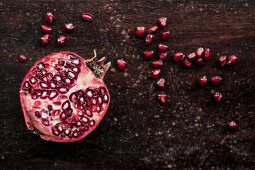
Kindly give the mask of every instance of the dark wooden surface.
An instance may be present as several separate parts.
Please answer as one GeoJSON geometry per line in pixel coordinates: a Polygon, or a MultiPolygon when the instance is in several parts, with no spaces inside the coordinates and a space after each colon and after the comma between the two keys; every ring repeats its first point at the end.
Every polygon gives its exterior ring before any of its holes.
{"type": "Polygon", "coordinates": [[[196,168],[207,169],[212,168],[255,169],[255,103],[255,12],[255,4],[253,0],[205,0],[201,1],[167,0],[158,1],[152,0],[135,1],[123,0],[91,0],[87,1],[77,0],[50,1],[40,0],[1,0],[0,5],[0,45],[1,49],[0,58],[1,93],[0,102],[0,169],[67,169],[129,169],[196,168]],[[62,50],[74,51],[84,57],[93,57],[93,49],[97,50],[99,56],[105,56],[112,62],[119,58],[124,58],[128,64],[128,70],[124,73],[113,69],[107,74],[105,81],[110,89],[112,102],[105,118],[97,129],[85,139],[77,143],[63,144],[47,142],[32,134],[25,126],[18,95],[19,87],[23,77],[33,63],[44,55],[62,50]],[[170,103],[164,107],[158,105],[154,97],[159,91],[154,88],[155,82],[146,77],[150,70],[148,62],[143,61],[140,55],[145,48],[141,41],[134,38],[133,31],[134,27],[140,25],[151,27],[160,16],[168,16],[171,39],[168,43],[172,52],[180,50],[187,53],[200,46],[209,47],[213,50],[214,59],[201,69],[185,70],[178,65],[166,63],[162,73],[168,84],[166,92],[170,98],[170,103]],[[43,17],[47,11],[52,11],[57,19],[54,25],[54,41],[61,32],[61,24],[71,22],[77,25],[77,29],[73,34],[69,34],[70,40],[67,46],[63,48],[57,48],[53,41],[49,46],[43,48],[37,43],[41,33],[38,27],[44,22],[43,17]],[[195,80],[204,74],[209,76],[214,75],[221,75],[224,79],[224,84],[217,88],[199,89],[195,87],[195,80]],[[235,67],[224,69],[217,68],[215,62],[219,54],[236,54],[240,59],[235,67]],[[219,90],[223,93],[223,102],[217,105],[210,104],[210,93],[212,89],[219,90]],[[231,120],[238,122],[240,130],[234,133],[229,133],[224,126],[231,120]],[[91,24],[86,23],[81,20],[81,14],[86,11],[95,15],[95,22],[91,24]],[[18,63],[17,58],[20,54],[25,54],[30,60],[25,64],[18,63]]]}

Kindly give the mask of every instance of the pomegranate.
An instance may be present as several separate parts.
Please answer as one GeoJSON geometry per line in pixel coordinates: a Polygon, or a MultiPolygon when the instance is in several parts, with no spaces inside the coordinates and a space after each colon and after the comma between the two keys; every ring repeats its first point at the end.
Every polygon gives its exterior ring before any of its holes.
{"type": "Polygon", "coordinates": [[[216,92],[214,93],[213,94],[213,98],[216,103],[219,103],[220,102],[222,98],[222,94],[220,92],[216,92]]]}
{"type": "Polygon", "coordinates": [[[208,80],[206,76],[202,76],[204,77],[199,78],[198,83],[200,87],[205,87],[208,81],[208,80]]]}
{"type": "Polygon", "coordinates": [[[162,53],[166,52],[168,50],[168,46],[164,44],[159,44],[157,47],[158,51],[162,53]]]}
{"type": "Polygon", "coordinates": [[[82,16],[83,20],[88,22],[92,22],[94,17],[93,16],[92,14],[88,13],[83,13],[82,16]]]}
{"type": "Polygon", "coordinates": [[[170,32],[169,31],[165,31],[164,33],[163,31],[160,35],[161,40],[164,41],[168,41],[170,37],[170,32]]]}
{"type": "Polygon", "coordinates": [[[148,60],[153,58],[154,56],[154,51],[150,50],[146,50],[145,52],[144,50],[143,56],[144,60],[148,60]]]}
{"type": "Polygon", "coordinates": [[[228,128],[231,130],[237,130],[238,129],[238,125],[237,124],[235,121],[231,121],[230,123],[229,121],[228,128]]]}
{"type": "Polygon", "coordinates": [[[228,60],[227,65],[234,65],[236,63],[237,59],[238,58],[234,55],[232,55],[228,57],[228,60]]]}
{"type": "Polygon", "coordinates": [[[173,59],[174,62],[178,62],[184,60],[185,59],[185,55],[181,52],[176,53],[174,54],[172,59],[173,59]]]}
{"type": "Polygon", "coordinates": [[[195,54],[196,53],[197,58],[201,58],[203,56],[204,52],[204,48],[200,47],[196,50],[195,54]]]}
{"type": "Polygon", "coordinates": [[[185,60],[184,59],[182,63],[184,68],[188,68],[187,69],[192,67],[192,62],[191,62],[186,59],[185,60]]]}
{"type": "Polygon", "coordinates": [[[168,59],[168,53],[160,53],[159,55],[159,59],[163,61],[169,60],[168,59]]]}
{"type": "Polygon", "coordinates": [[[162,105],[166,105],[167,101],[167,95],[165,94],[160,94],[156,96],[158,97],[157,98],[160,104],[162,105]]]}
{"type": "Polygon", "coordinates": [[[19,61],[19,62],[23,63],[26,62],[26,56],[22,55],[20,55],[18,59],[19,61]]]}
{"type": "Polygon", "coordinates": [[[122,59],[118,59],[120,60],[117,60],[117,65],[119,69],[123,71],[126,70],[127,66],[126,62],[122,59]]]}
{"type": "Polygon", "coordinates": [[[50,35],[48,34],[46,34],[42,36],[40,40],[41,45],[44,46],[48,45],[51,39],[50,35]]]}
{"type": "Polygon", "coordinates": [[[62,46],[66,45],[67,41],[67,37],[63,36],[59,36],[59,39],[58,37],[57,42],[58,46],[62,46]]]}
{"type": "Polygon", "coordinates": [[[187,57],[188,62],[189,61],[193,61],[197,60],[197,56],[195,52],[190,53],[187,57]]]}
{"type": "Polygon", "coordinates": [[[96,56],[91,59],[86,60],[74,53],[70,52],[59,52],[47,56],[39,60],[32,66],[24,78],[20,88],[20,100],[27,128],[39,134],[42,139],[57,142],[74,142],[83,139],[97,127],[106,113],[109,106],[110,100],[109,91],[104,83],[103,79],[111,63],[104,64],[105,58],[96,61],[96,56]]]}
{"type": "Polygon", "coordinates": [[[51,25],[53,23],[54,19],[54,17],[52,13],[51,12],[47,12],[46,17],[45,19],[48,24],[51,25]]]}
{"type": "Polygon", "coordinates": [[[135,33],[135,34],[137,38],[141,38],[145,36],[146,32],[145,27],[142,27],[140,26],[136,28],[135,33]]]}
{"type": "Polygon", "coordinates": [[[63,29],[68,32],[72,32],[75,28],[75,27],[72,23],[68,23],[63,25],[63,29]]]}
{"type": "Polygon", "coordinates": [[[220,76],[214,76],[211,78],[211,82],[213,85],[217,85],[216,86],[221,84],[222,80],[222,77],[220,76]]]}
{"type": "Polygon", "coordinates": [[[147,32],[150,34],[151,34],[155,33],[158,29],[158,26],[154,26],[150,28],[149,28],[147,32]]]}
{"type": "Polygon", "coordinates": [[[166,82],[164,78],[160,78],[157,82],[158,83],[156,83],[158,88],[161,89],[165,89],[165,86],[166,82]]]}
{"type": "Polygon", "coordinates": [[[145,41],[145,45],[151,45],[153,43],[154,35],[150,34],[149,33],[146,37],[145,41]]]}
{"type": "Polygon", "coordinates": [[[44,25],[41,25],[41,31],[44,33],[48,34],[52,33],[52,28],[48,26],[44,25]]]}
{"type": "Polygon", "coordinates": [[[157,61],[153,61],[151,64],[152,68],[159,69],[157,68],[162,68],[163,66],[163,61],[161,60],[155,60],[157,61]]]}
{"type": "Polygon", "coordinates": [[[227,63],[227,56],[222,56],[217,60],[219,61],[219,65],[222,67],[224,67],[227,63]]]}
{"type": "Polygon", "coordinates": [[[161,71],[160,69],[154,69],[156,70],[152,70],[150,74],[150,76],[154,79],[158,79],[160,77],[161,71]]]}
{"type": "Polygon", "coordinates": [[[158,19],[158,23],[160,27],[165,27],[167,24],[167,18],[165,17],[160,18],[158,19]]]}
{"type": "Polygon", "coordinates": [[[212,58],[212,54],[210,49],[209,48],[205,48],[204,51],[204,59],[206,60],[210,60],[212,58]]]}

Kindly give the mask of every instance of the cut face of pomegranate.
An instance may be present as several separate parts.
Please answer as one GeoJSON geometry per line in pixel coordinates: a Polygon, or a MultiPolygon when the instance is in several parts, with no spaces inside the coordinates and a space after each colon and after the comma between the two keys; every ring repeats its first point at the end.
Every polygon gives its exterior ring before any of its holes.
{"type": "Polygon", "coordinates": [[[98,126],[108,109],[110,101],[109,91],[104,83],[103,79],[111,63],[104,64],[105,58],[96,61],[96,57],[86,60],[74,53],[68,52],[59,52],[46,56],[35,63],[28,72],[24,78],[20,88],[20,100],[26,124],[29,129],[38,133],[41,137],[43,139],[56,142],[74,142],[84,138],[98,126]]]}

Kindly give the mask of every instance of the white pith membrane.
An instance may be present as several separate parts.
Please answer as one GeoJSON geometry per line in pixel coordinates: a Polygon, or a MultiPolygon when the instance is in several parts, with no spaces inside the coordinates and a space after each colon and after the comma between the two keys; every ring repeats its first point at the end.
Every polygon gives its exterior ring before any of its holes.
{"type": "MultiPolygon", "coordinates": [[[[35,130],[43,139],[60,142],[71,142],[79,140],[83,138],[96,128],[104,116],[109,106],[110,98],[107,87],[104,85],[103,76],[101,78],[97,78],[93,72],[87,66],[87,62],[92,60],[85,60],[73,53],[67,52],[62,52],[50,55],[43,58],[32,66],[30,70],[23,80],[20,92],[20,99],[27,127],[31,130],[35,130]],[[37,78],[41,76],[37,72],[41,73],[42,78],[37,78]],[[40,64],[44,62],[44,66],[40,64]],[[51,75],[47,73],[53,73],[51,75]],[[61,76],[59,77],[59,72],[61,76]]],[[[107,71],[109,64],[104,65],[107,71]]]]}

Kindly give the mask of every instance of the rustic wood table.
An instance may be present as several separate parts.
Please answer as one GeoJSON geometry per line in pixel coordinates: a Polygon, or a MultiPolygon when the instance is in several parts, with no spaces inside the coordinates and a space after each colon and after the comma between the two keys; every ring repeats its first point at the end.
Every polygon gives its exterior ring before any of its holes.
{"type": "Polygon", "coordinates": [[[29,169],[33,170],[46,169],[132,169],[195,168],[208,169],[212,168],[255,169],[255,75],[255,2],[251,0],[200,0],[196,1],[180,0],[163,0],[159,1],[151,0],[128,1],[122,0],[64,0],[60,1],[48,0],[1,0],[0,5],[0,45],[1,49],[0,58],[1,91],[0,104],[0,169],[29,169]],[[106,56],[108,60],[113,62],[122,57],[128,64],[128,68],[125,73],[118,70],[114,63],[105,80],[111,94],[111,104],[106,116],[98,128],[85,139],[79,142],[67,144],[62,144],[43,141],[37,136],[28,131],[25,125],[19,101],[19,86],[25,74],[35,61],[48,54],[59,51],[73,51],[86,58],[93,56],[93,49],[97,50],[99,56],[106,56]],[[161,92],[154,87],[156,81],[150,80],[147,76],[150,70],[149,62],[143,60],[141,54],[146,48],[142,41],[134,37],[134,28],[141,25],[148,28],[153,25],[158,18],[164,16],[168,18],[168,28],[171,32],[171,38],[168,43],[171,53],[178,51],[188,53],[200,46],[212,48],[213,54],[213,60],[207,63],[206,67],[187,70],[183,69],[180,65],[169,62],[165,63],[162,74],[168,83],[165,91],[169,97],[169,103],[165,106],[161,106],[156,102],[155,95],[161,92]],[[54,13],[56,20],[53,26],[53,40],[49,46],[42,48],[37,40],[41,37],[40,25],[45,23],[44,16],[49,10],[54,13]],[[196,87],[196,79],[203,75],[221,75],[224,80],[222,86],[200,89],[196,87]],[[238,56],[238,62],[236,66],[230,68],[220,69],[215,63],[219,55],[229,55],[234,54],[238,56]],[[70,42],[64,47],[59,49],[54,42],[60,33],[68,36],[70,42]],[[215,90],[222,91],[223,97],[222,103],[216,105],[211,102],[210,93],[215,90]],[[71,22],[78,27],[72,34],[67,34],[62,31],[61,24],[71,22]],[[95,18],[94,23],[87,23],[81,20],[82,12],[91,12],[95,18]],[[233,120],[238,123],[239,130],[232,133],[227,130],[226,125],[233,120]],[[25,64],[17,62],[20,54],[26,55],[28,60],[25,64]]]}

